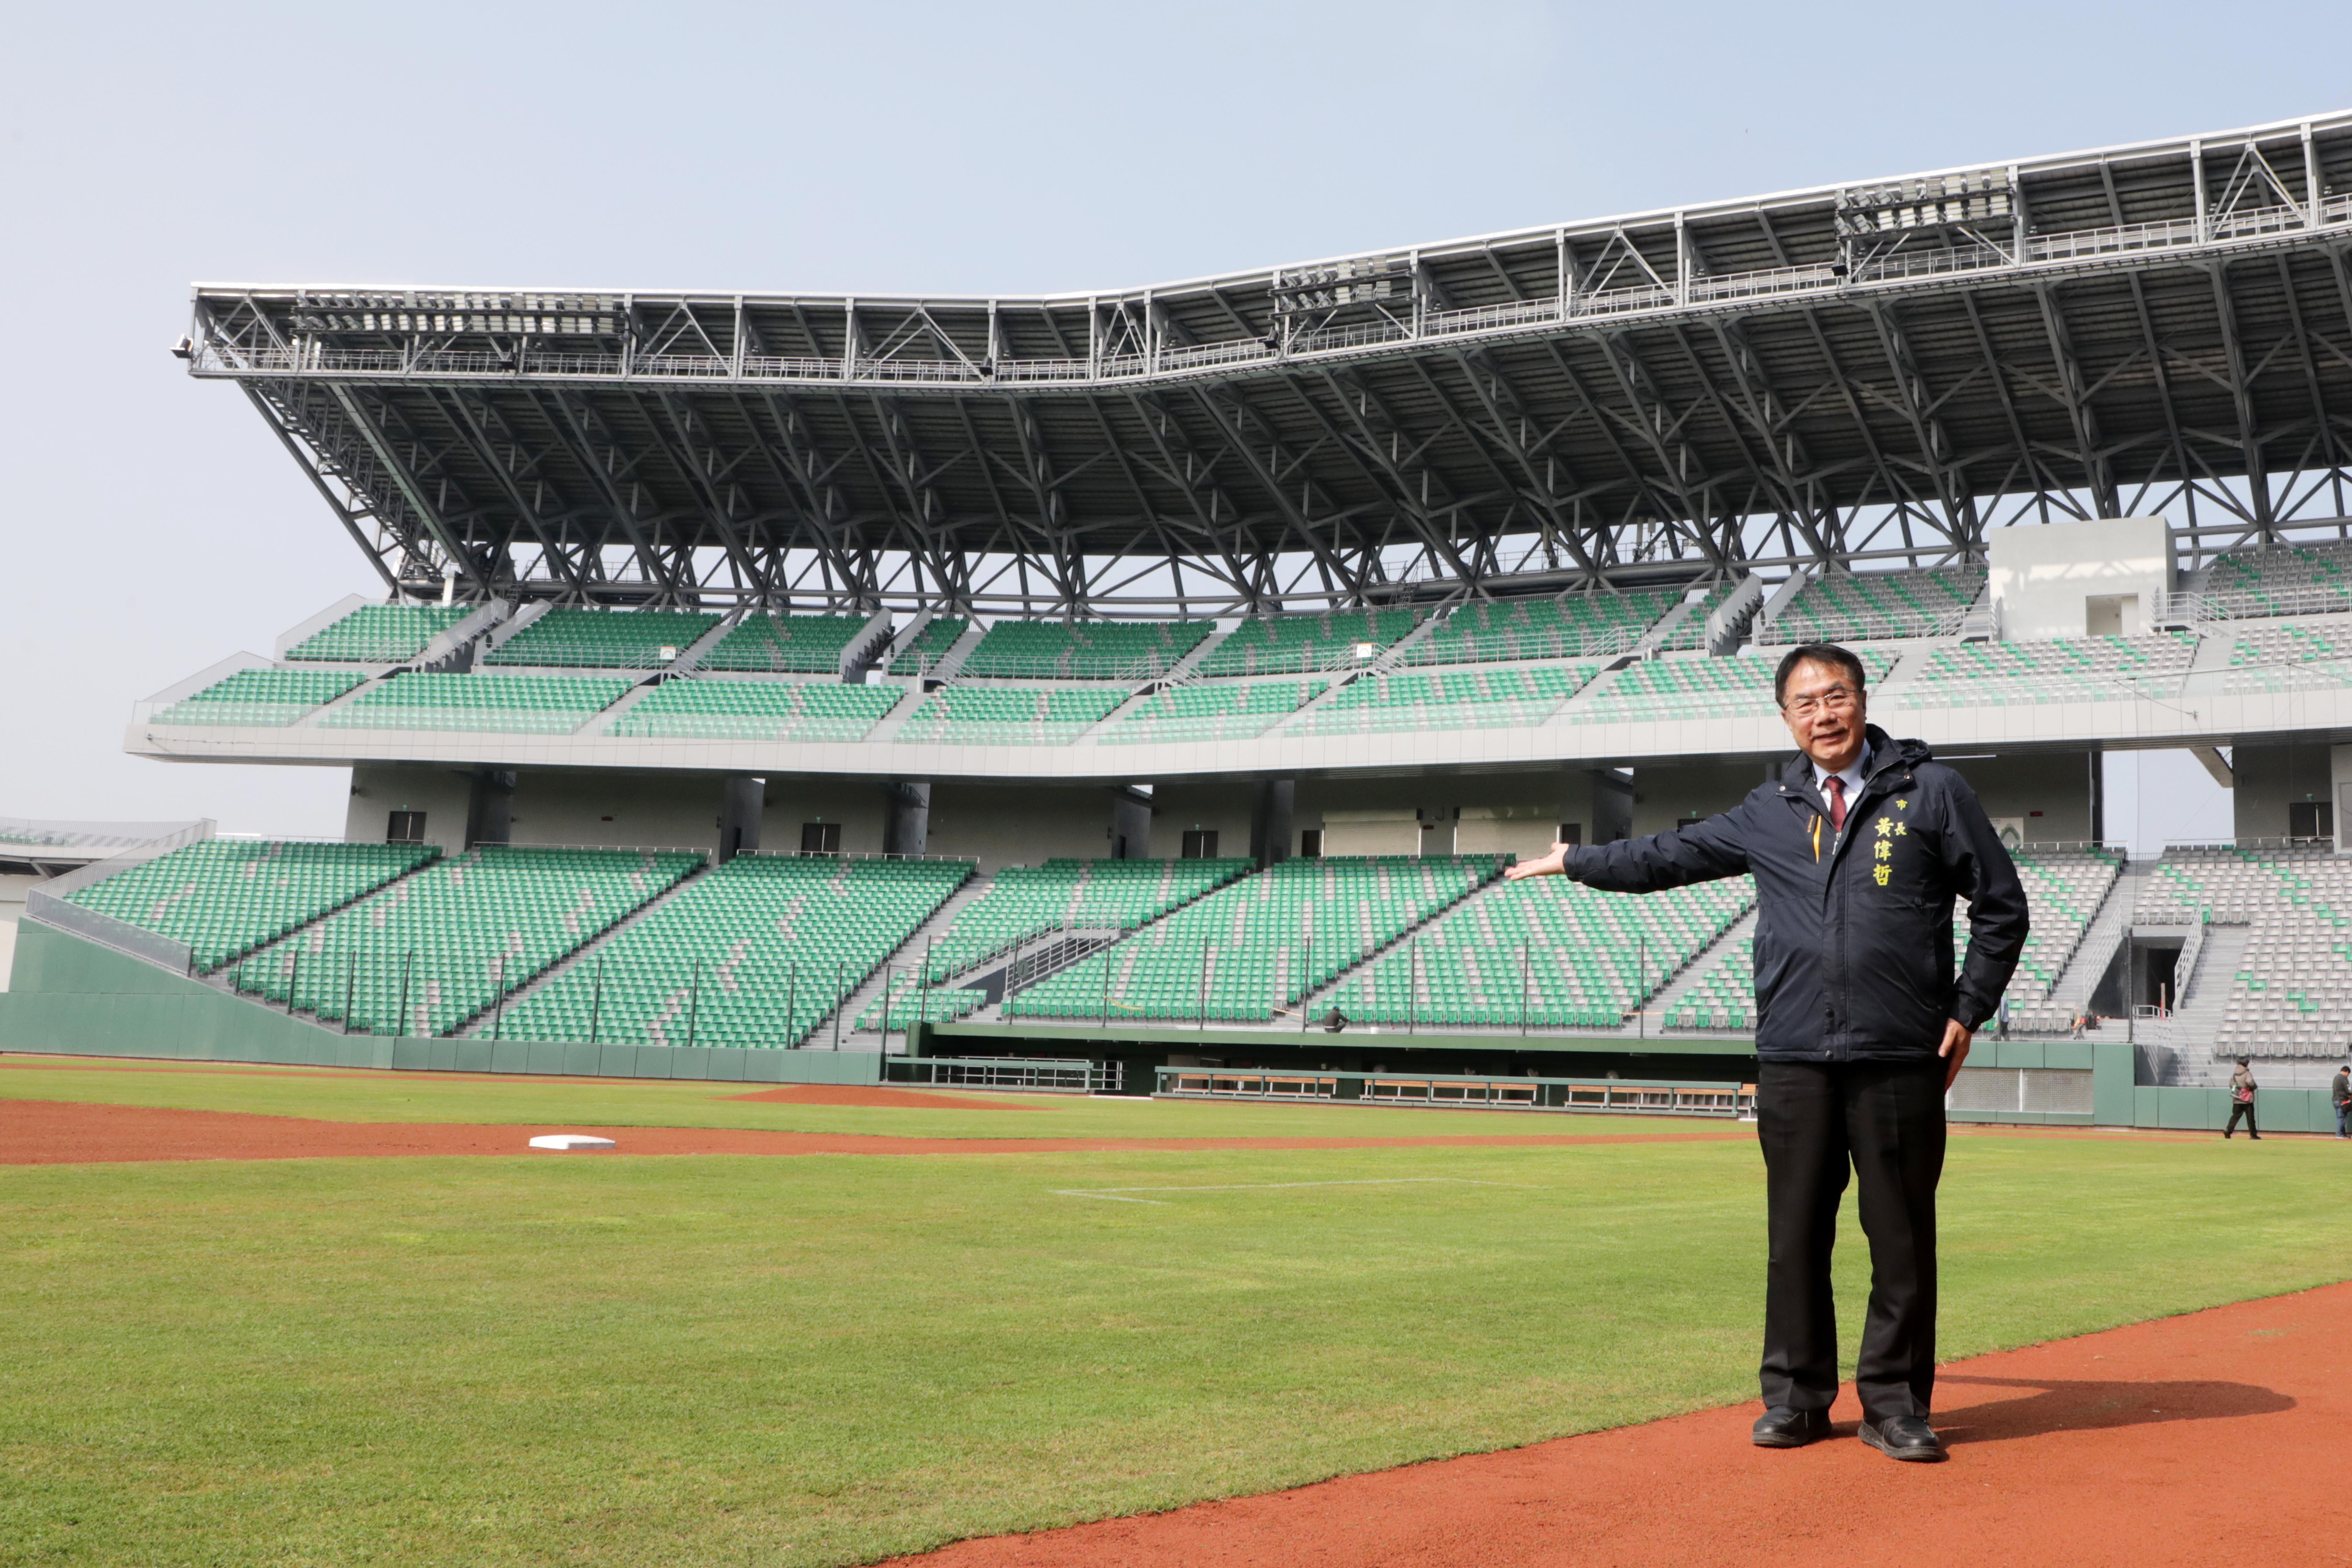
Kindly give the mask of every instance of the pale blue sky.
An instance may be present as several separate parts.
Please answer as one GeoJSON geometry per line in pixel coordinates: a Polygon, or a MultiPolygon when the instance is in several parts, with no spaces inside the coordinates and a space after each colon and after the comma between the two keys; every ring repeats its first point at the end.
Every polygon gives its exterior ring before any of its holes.
{"type": "MultiPolygon", "coordinates": [[[[277,632],[374,579],[234,389],[191,383],[170,355],[193,279],[1019,292],[1124,285],[1577,217],[2232,126],[2344,107],[2340,11],[2317,5],[1610,7],[1529,4],[889,5],[11,7],[8,91],[0,97],[0,269],[19,318],[0,399],[0,540],[8,566],[0,816],[154,818],[212,815],[234,830],[339,831],[340,773],[156,764],[121,754],[130,703],[241,648],[267,652],[277,632]]],[[[2164,803],[2169,837],[2227,830],[2194,822],[2195,764],[2170,758],[2127,794],[2164,803]]]]}

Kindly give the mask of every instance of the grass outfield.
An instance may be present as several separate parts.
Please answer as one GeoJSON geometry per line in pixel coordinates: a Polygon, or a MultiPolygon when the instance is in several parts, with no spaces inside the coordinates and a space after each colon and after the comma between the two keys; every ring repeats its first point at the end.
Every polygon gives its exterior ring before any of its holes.
{"type": "MultiPolygon", "coordinates": [[[[1752,1396],[1761,1253],[1760,1168],[1746,1142],[1546,1147],[829,1157],[399,1159],[0,1168],[0,1563],[837,1563],[981,1534],[1146,1510],[1594,1428],[1752,1396]]],[[[1962,1355],[2340,1279],[2344,1152],[2325,1141],[1969,1136],[1955,1140],[1945,1185],[1945,1354],[1962,1355]]],[[[1039,1101],[1026,1113],[731,1105],[726,1124],[957,1135],[1055,1133],[1619,1131],[1616,1121],[1369,1110],[1039,1101]]],[[[413,1120],[504,1085],[226,1074],[10,1072],[0,1094],[352,1117],[396,1089],[413,1120]]],[[[674,1121],[678,1086],[598,1085],[554,1116],[490,1093],[468,1121],[674,1121]],[[660,1113],[614,1114],[642,1094],[660,1113]]],[[[1841,1255],[1848,1342],[1858,1325],[1864,1253],[1857,1235],[1841,1255]]]]}

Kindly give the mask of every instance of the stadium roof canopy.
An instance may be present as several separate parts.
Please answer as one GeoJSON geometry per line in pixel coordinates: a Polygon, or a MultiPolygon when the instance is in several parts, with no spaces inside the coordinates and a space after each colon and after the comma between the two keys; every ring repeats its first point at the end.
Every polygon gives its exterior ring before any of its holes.
{"type": "Polygon", "coordinates": [[[2352,111],[2221,133],[1716,203],[1139,289],[994,300],[565,289],[199,286],[184,354],[194,375],[239,383],[395,592],[517,593],[583,602],[946,605],[1003,613],[1192,613],[1566,588],[1801,564],[1927,564],[1981,552],[1987,527],[2059,517],[2165,513],[2209,549],[2344,517],[2352,401],[2352,111]]]}

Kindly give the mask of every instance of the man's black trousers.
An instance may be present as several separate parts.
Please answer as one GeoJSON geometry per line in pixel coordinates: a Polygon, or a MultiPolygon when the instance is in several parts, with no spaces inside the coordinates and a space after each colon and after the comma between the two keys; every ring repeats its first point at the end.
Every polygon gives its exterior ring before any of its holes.
{"type": "Polygon", "coordinates": [[[1945,1155],[1944,1061],[1932,1058],[1922,1063],[1817,1063],[1763,1061],[1759,1066],[1757,1112],[1768,1181],[1769,1256],[1761,1393],[1766,1406],[1825,1411],[1838,1387],[1837,1336],[1830,1270],[1839,1207],[1851,1167],[1859,1177],[1859,1216],[1870,1246],[1873,1280],[1854,1383],[1868,1420],[1931,1414],[1937,1297],[1935,1197],[1945,1155]]]}

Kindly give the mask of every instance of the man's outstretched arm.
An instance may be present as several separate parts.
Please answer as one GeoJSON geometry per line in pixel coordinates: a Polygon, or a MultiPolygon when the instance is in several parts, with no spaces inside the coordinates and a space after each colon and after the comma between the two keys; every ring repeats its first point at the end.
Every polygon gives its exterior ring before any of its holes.
{"type": "Polygon", "coordinates": [[[1742,874],[1749,868],[1745,841],[1747,806],[1743,805],[1687,827],[1600,846],[1580,847],[1555,844],[1548,856],[1507,868],[1506,877],[1515,880],[1536,876],[1562,875],[1605,890],[1641,893],[1742,874]]]}

